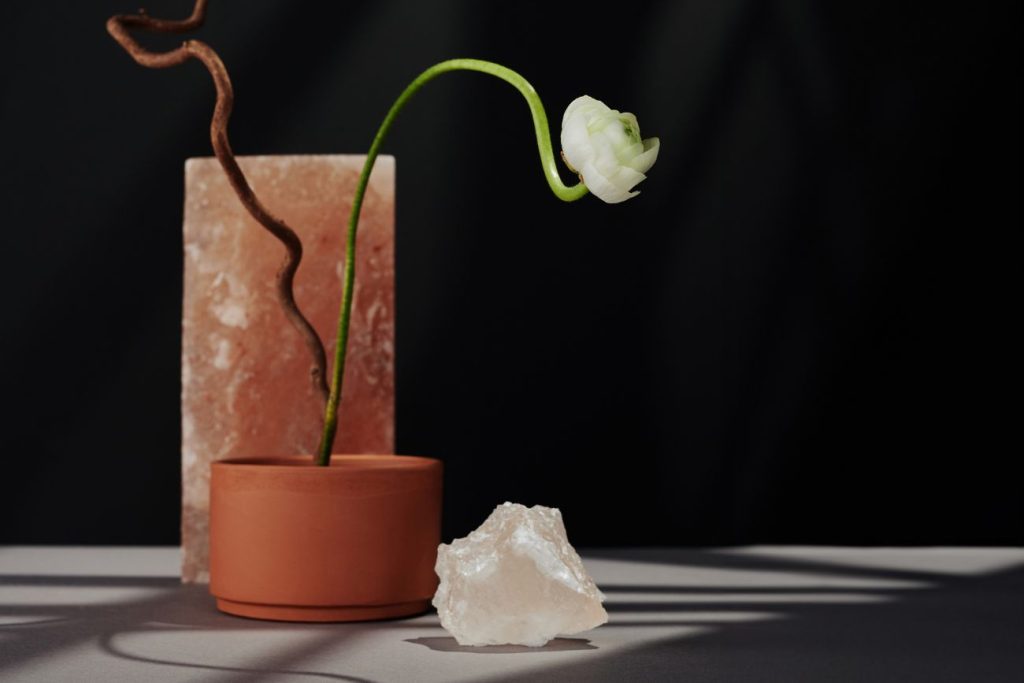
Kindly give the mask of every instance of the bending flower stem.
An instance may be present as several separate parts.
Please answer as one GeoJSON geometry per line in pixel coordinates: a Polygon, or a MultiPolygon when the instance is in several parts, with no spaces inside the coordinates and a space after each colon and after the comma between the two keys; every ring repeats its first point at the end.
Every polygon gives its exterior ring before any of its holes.
{"type": "Polygon", "coordinates": [[[372,170],[381,147],[397,115],[412,97],[427,83],[442,74],[453,71],[475,71],[492,75],[505,81],[517,89],[527,101],[532,116],[543,172],[550,188],[559,199],[569,202],[582,198],[588,191],[583,183],[567,186],[561,181],[552,147],[548,121],[543,105],[536,91],[525,78],[510,69],[494,63],[475,59],[453,59],[436,64],[423,72],[405,89],[391,107],[376,134],[366,158],[358,183],[348,224],[344,265],[344,276],[332,377],[325,413],[323,431],[316,458],[316,465],[328,466],[336,434],[354,291],[356,237],[361,208],[372,170]]]}

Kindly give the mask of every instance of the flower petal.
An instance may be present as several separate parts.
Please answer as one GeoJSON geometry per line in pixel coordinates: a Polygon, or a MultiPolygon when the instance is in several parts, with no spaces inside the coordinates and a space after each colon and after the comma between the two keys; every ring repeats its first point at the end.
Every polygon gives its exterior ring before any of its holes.
{"type": "Polygon", "coordinates": [[[594,98],[584,95],[573,100],[564,112],[561,138],[563,157],[570,169],[577,169],[582,181],[595,196],[609,203],[618,203],[639,194],[631,189],[646,178],[645,172],[655,163],[660,145],[658,138],[641,139],[639,123],[632,113],[613,110],[594,98]]]}
{"type": "Polygon", "coordinates": [[[645,173],[652,167],[657,158],[660,146],[660,142],[659,138],[650,138],[643,141],[643,145],[644,151],[634,157],[628,162],[628,166],[637,171],[645,173]]]}
{"type": "Polygon", "coordinates": [[[626,192],[611,183],[592,167],[589,165],[581,171],[581,176],[585,184],[590,192],[602,200],[608,203],[618,203],[624,201],[629,198],[628,192],[626,192]]]}

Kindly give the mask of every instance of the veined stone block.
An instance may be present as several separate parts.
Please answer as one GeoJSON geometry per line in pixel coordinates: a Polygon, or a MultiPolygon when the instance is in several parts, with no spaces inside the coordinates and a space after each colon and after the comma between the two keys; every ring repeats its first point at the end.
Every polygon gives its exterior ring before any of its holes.
{"type": "MultiPolygon", "coordinates": [[[[182,581],[207,581],[209,463],[231,457],[312,454],[318,443],[324,410],[310,379],[311,358],[300,335],[286,319],[275,295],[276,274],[286,254],[283,246],[246,213],[215,158],[188,159],[185,168],[183,337],[182,342],[182,581]]],[[[376,163],[362,208],[357,249],[356,284],[336,453],[394,453],[394,157],[380,156],[376,163]]],[[[344,155],[238,157],[238,161],[260,200],[300,235],[305,253],[295,280],[295,296],[300,308],[324,339],[329,360],[334,352],[344,253],[344,233],[364,156],[344,155]]]]}

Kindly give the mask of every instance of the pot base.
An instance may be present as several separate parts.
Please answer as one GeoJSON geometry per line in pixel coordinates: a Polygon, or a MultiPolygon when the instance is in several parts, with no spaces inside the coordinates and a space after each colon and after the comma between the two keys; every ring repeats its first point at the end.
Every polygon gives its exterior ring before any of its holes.
{"type": "Polygon", "coordinates": [[[342,606],[308,606],[272,605],[240,602],[217,597],[216,602],[218,610],[232,615],[256,619],[295,622],[346,622],[390,619],[415,615],[426,612],[431,606],[429,599],[384,605],[342,606]]]}

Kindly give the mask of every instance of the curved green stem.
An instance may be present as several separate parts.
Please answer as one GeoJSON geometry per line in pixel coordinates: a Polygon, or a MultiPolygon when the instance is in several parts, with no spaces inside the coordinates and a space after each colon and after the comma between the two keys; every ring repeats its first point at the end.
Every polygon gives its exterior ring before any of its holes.
{"type": "Polygon", "coordinates": [[[549,186],[556,196],[563,201],[576,201],[588,192],[583,182],[569,187],[561,181],[552,147],[547,117],[541,100],[529,82],[516,72],[495,63],[471,59],[452,59],[432,66],[419,75],[401,94],[389,110],[372,143],[359,179],[348,224],[344,270],[344,277],[331,386],[325,412],[323,431],[316,459],[318,465],[328,465],[337,429],[337,416],[344,372],[352,305],[355,275],[355,256],[357,228],[363,199],[374,164],[385,138],[398,114],[416,92],[427,83],[443,73],[462,70],[475,71],[493,75],[509,83],[521,93],[528,103],[532,117],[543,171],[549,186]]]}

